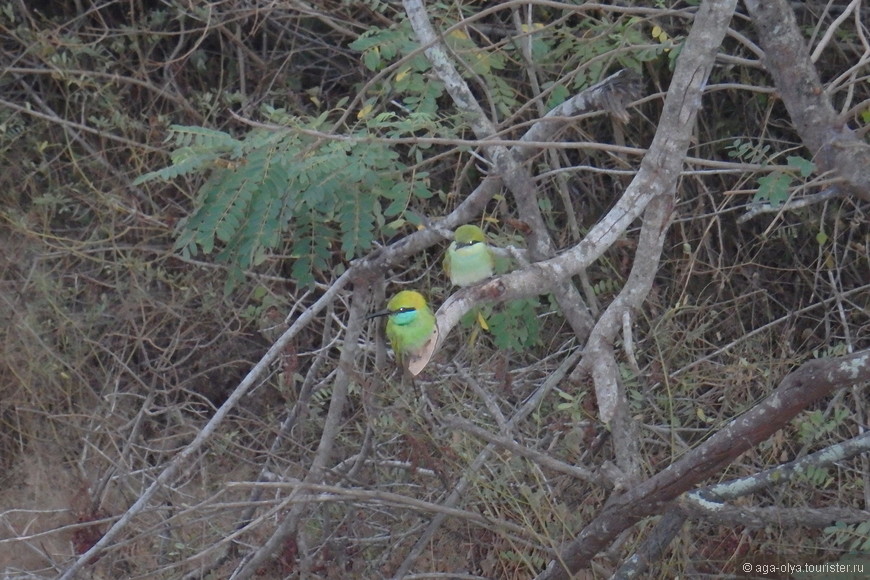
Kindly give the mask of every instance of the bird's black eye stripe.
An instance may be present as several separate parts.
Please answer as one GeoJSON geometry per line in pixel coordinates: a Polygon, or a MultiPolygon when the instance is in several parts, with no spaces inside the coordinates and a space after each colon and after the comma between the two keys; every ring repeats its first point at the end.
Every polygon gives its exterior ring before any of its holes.
{"type": "Polygon", "coordinates": [[[411,307],[404,307],[394,311],[395,314],[402,313],[412,312],[416,310],[415,308],[411,307]]]}

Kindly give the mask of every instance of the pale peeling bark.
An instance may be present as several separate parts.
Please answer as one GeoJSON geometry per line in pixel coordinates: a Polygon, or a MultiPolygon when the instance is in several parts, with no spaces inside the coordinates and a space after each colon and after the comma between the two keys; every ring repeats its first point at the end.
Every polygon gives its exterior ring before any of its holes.
{"type": "Polygon", "coordinates": [[[759,35],[759,41],[765,53],[764,62],[785,105],[801,139],[812,155],[819,172],[833,171],[843,180],[842,188],[849,193],[865,200],[870,200],[870,146],[858,137],[838,116],[811,60],[809,50],[797,24],[794,13],[789,3],[784,0],[746,0],[746,5],[759,35]]]}

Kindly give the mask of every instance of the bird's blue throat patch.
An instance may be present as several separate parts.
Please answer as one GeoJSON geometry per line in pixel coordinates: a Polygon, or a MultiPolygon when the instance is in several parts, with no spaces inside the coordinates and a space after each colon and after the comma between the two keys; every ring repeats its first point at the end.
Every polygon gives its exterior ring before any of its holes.
{"type": "Polygon", "coordinates": [[[417,316],[417,311],[413,309],[406,310],[398,311],[393,314],[393,321],[398,325],[405,325],[409,324],[414,321],[417,316]]]}

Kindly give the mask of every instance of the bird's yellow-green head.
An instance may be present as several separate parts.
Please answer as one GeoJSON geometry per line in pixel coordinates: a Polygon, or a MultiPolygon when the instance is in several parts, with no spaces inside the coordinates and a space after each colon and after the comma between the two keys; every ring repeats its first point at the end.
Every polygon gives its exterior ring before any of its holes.
{"type": "Polygon", "coordinates": [[[457,228],[454,233],[454,240],[459,247],[470,246],[478,242],[485,243],[486,239],[485,235],[481,228],[477,226],[469,224],[465,224],[457,228]]]}
{"type": "Polygon", "coordinates": [[[406,290],[398,293],[390,299],[387,305],[387,310],[368,315],[368,319],[380,316],[388,316],[386,332],[389,340],[394,351],[399,358],[406,354],[415,352],[421,349],[428,341],[435,329],[435,318],[423,295],[418,292],[410,290],[406,290]]]}
{"type": "Polygon", "coordinates": [[[451,243],[444,258],[443,266],[450,279],[452,284],[462,287],[472,285],[493,275],[494,267],[494,258],[492,250],[486,242],[485,234],[477,225],[465,224],[456,229],[454,233],[454,239],[451,243]]]}

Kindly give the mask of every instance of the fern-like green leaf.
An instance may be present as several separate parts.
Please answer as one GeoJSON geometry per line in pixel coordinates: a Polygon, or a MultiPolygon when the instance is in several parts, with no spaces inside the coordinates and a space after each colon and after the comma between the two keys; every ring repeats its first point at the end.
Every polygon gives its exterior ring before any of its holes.
{"type": "Polygon", "coordinates": [[[294,279],[301,285],[309,285],[313,284],[315,272],[327,270],[331,256],[329,248],[333,238],[333,233],[318,217],[314,212],[300,214],[291,226],[294,234],[294,243],[292,249],[292,256],[296,259],[290,271],[294,279]]]}
{"type": "Polygon", "coordinates": [[[157,171],[153,171],[140,176],[134,180],[133,185],[139,185],[146,182],[158,179],[168,180],[191,172],[200,171],[211,168],[217,159],[228,155],[232,158],[237,158],[241,153],[241,142],[233,138],[228,133],[202,127],[193,127],[173,125],[168,140],[174,142],[176,148],[171,155],[172,165],[157,171]]]}
{"type": "Polygon", "coordinates": [[[216,154],[206,153],[199,153],[201,154],[191,155],[186,157],[182,160],[162,169],[141,175],[133,181],[133,185],[137,186],[147,182],[160,179],[165,180],[169,180],[179,176],[194,172],[201,171],[212,163],[220,156],[216,154]]]}
{"type": "Polygon", "coordinates": [[[224,132],[203,127],[191,126],[172,125],[170,128],[172,132],[169,138],[174,141],[176,149],[188,147],[204,150],[217,151],[224,153],[237,153],[242,143],[224,132]]]}
{"type": "Polygon", "coordinates": [[[349,260],[362,251],[371,247],[374,240],[374,206],[375,198],[370,195],[357,195],[345,197],[337,214],[342,242],[341,248],[345,258],[349,260]]]}
{"type": "MultiPolygon", "coordinates": [[[[243,278],[245,270],[263,262],[271,251],[285,242],[291,244],[292,275],[300,285],[311,285],[316,274],[342,266],[333,254],[340,250],[342,259],[349,260],[369,250],[374,242],[377,224],[383,223],[382,199],[387,201],[391,215],[398,215],[406,208],[412,196],[426,198],[431,196],[423,173],[414,174],[415,179],[405,181],[406,170],[397,152],[385,144],[366,141],[335,140],[318,143],[291,127],[305,124],[299,119],[285,114],[281,122],[292,126],[285,130],[254,130],[238,140],[223,132],[199,127],[174,127],[171,141],[177,147],[172,153],[173,165],[140,177],[138,182],[159,178],[166,179],[193,172],[208,173],[198,193],[196,206],[189,217],[180,223],[175,247],[188,257],[200,251],[230,265],[227,289],[243,278]]],[[[410,120],[391,115],[380,117],[378,132],[391,131],[400,136],[427,130],[437,123],[433,115],[418,115],[410,120]]],[[[401,40],[406,31],[393,33],[394,48],[397,52],[405,48],[401,40]]],[[[308,123],[322,123],[322,118],[308,123]]]]}

